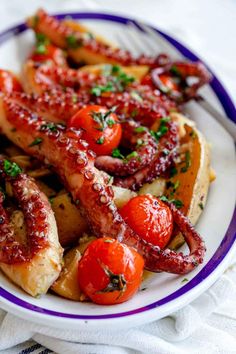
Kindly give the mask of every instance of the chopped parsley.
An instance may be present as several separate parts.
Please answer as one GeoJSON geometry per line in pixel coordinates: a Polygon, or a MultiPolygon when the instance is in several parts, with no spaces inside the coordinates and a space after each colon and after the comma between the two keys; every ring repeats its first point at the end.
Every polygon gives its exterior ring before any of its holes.
{"type": "Polygon", "coordinates": [[[46,54],[47,50],[46,46],[49,44],[49,40],[44,34],[40,33],[36,33],[36,47],[35,52],[38,54],[46,54]]]}
{"type": "Polygon", "coordinates": [[[170,68],[170,73],[171,73],[176,76],[180,77],[181,75],[181,73],[178,68],[174,65],[170,68]]]}
{"type": "Polygon", "coordinates": [[[39,137],[40,138],[36,138],[30,145],[29,143],[29,147],[32,147],[38,145],[42,143],[43,139],[39,137]]]}
{"type": "Polygon", "coordinates": [[[178,172],[177,168],[176,167],[172,167],[170,170],[170,177],[171,177],[175,176],[178,172]]]}
{"type": "Polygon", "coordinates": [[[160,198],[159,196],[159,199],[165,202],[168,202],[174,204],[176,207],[177,208],[179,209],[180,208],[184,205],[182,201],[178,199],[169,199],[165,196],[161,196],[160,198]]]}
{"type": "Polygon", "coordinates": [[[195,130],[191,130],[191,131],[189,134],[191,138],[192,136],[193,140],[196,136],[196,134],[195,130]]]}
{"type": "Polygon", "coordinates": [[[113,243],[114,241],[110,239],[105,239],[104,242],[107,243],[113,243]]]}
{"type": "Polygon", "coordinates": [[[3,169],[5,173],[11,177],[15,177],[19,175],[22,171],[20,167],[14,162],[12,162],[8,160],[4,160],[3,165],[3,169]]]}
{"type": "Polygon", "coordinates": [[[202,202],[201,201],[198,205],[201,210],[205,209],[204,208],[204,206],[202,202]]]}
{"type": "Polygon", "coordinates": [[[104,143],[105,139],[104,135],[103,137],[102,135],[100,138],[96,140],[96,143],[101,145],[102,144],[104,143]]]}
{"type": "Polygon", "coordinates": [[[178,189],[180,184],[179,180],[175,181],[177,182],[168,181],[167,184],[167,189],[170,188],[172,188],[173,189],[173,193],[174,192],[178,189]]]}
{"type": "Polygon", "coordinates": [[[191,165],[191,158],[190,151],[186,151],[185,154],[185,162],[184,160],[185,166],[182,167],[180,171],[183,173],[187,172],[188,169],[191,165]]]}
{"type": "Polygon", "coordinates": [[[113,107],[113,108],[104,113],[102,112],[91,112],[91,116],[93,120],[97,123],[99,127],[96,130],[103,131],[108,127],[112,128],[111,127],[117,122],[115,120],[111,118],[111,114],[115,112],[116,107],[113,107]]]}
{"type": "Polygon", "coordinates": [[[48,124],[44,124],[40,126],[40,130],[42,131],[45,130],[49,130],[53,132],[57,131],[58,129],[58,125],[54,123],[46,123],[48,124]]]}
{"type": "Polygon", "coordinates": [[[112,157],[123,159],[125,158],[125,156],[121,154],[120,150],[118,148],[114,148],[116,149],[113,149],[112,153],[112,157]]]}
{"type": "Polygon", "coordinates": [[[128,85],[134,81],[135,79],[131,76],[122,71],[122,69],[117,65],[111,66],[113,65],[106,65],[103,70],[104,76],[108,77],[108,82],[104,85],[95,85],[91,90],[91,94],[95,95],[96,96],[101,96],[102,93],[109,92],[122,92],[126,87],[128,85]]]}
{"type": "Polygon", "coordinates": [[[190,281],[186,278],[185,278],[180,282],[183,283],[190,281]]]}
{"type": "Polygon", "coordinates": [[[68,35],[66,38],[66,43],[68,48],[75,49],[81,47],[82,45],[81,39],[76,38],[76,36],[74,35],[68,35]]]}
{"type": "Polygon", "coordinates": [[[131,119],[132,118],[136,117],[138,115],[138,111],[139,110],[135,109],[131,112],[130,117],[131,115],[131,119]]]}
{"type": "Polygon", "coordinates": [[[98,85],[94,86],[91,90],[91,94],[92,94],[98,97],[101,96],[102,93],[109,92],[115,92],[115,88],[113,83],[108,81],[106,85],[98,85]]]}
{"type": "Polygon", "coordinates": [[[160,124],[158,130],[158,131],[154,132],[156,131],[150,130],[151,135],[152,135],[158,142],[160,138],[167,133],[169,129],[167,125],[167,124],[170,120],[170,117],[163,117],[160,122],[160,124]]]}
{"type": "Polygon", "coordinates": [[[147,128],[143,126],[140,126],[134,129],[135,133],[141,133],[147,131],[147,128]]]}
{"type": "Polygon", "coordinates": [[[137,152],[135,151],[132,152],[126,156],[126,160],[130,160],[131,158],[135,158],[139,156],[137,152]]]}

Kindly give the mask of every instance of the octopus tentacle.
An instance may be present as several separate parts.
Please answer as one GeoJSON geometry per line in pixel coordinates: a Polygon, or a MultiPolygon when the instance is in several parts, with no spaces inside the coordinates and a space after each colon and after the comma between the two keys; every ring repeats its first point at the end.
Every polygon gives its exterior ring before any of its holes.
{"type": "Polygon", "coordinates": [[[122,176],[131,175],[135,173],[139,170],[151,163],[157,151],[157,142],[146,128],[142,127],[136,122],[132,120],[122,122],[122,132],[123,130],[121,145],[127,145],[127,141],[129,146],[135,153],[129,155],[128,158],[124,158],[122,159],[109,156],[98,156],[95,162],[96,167],[112,175],[122,176]]]}
{"type": "Polygon", "coordinates": [[[166,66],[158,68],[152,70],[151,75],[152,82],[159,90],[163,85],[160,76],[167,73],[169,75],[174,76],[181,80],[181,87],[180,91],[170,90],[166,92],[172,99],[178,102],[184,102],[196,97],[198,89],[207,83],[211,81],[212,77],[211,73],[208,70],[201,62],[183,62],[177,61],[167,64],[166,66]],[[188,84],[187,79],[191,77],[197,78],[197,81],[191,85],[188,84]]]}
{"type": "Polygon", "coordinates": [[[48,223],[48,217],[47,215],[50,211],[49,201],[43,196],[34,182],[30,178],[23,174],[18,175],[16,178],[8,178],[3,172],[3,161],[0,161],[1,177],[8,180],[12,187],[13,194],[22,209],[25,216],[25,220],[27,227],[28,244],[26,245],[19,244],[14,237],[14,233],[9,223],[9,219],[3,207],[4,196],[2,191],[0,197],[0,212],[1,218],[0,237],[1,241],[0,256],[0,262],[10,264],[28,261],[41,249],[49,246],[49,242],[48,237],[50,226],[48,223]]]}
{"type": "MultiPolygon", "coordinates": [[[[76,204],[80,204],[95,235],[104,236],[102,235],[117,236],[122,235],[125,229],[122,219],[119,215],[113,201],[113,191],[111,187],[105,184],[103,176],[94,166],[95,154],[90,149],[89,151],[87,142],[81,139],[82,131],[71,128],[67,129],[62,126],[58,126],[55,130],[51,130],[47,121],[21,106],[11,98],[5,97],[2,102],[0,125],[3,131],[9,139],[25,150],[28,153],[53,166],[72,195],[73,199],[76,204]],[[11,131],[13,127],[16,131],[11,131]]],[[[126,228],[127,233],[129,228],[126,228]]]]}
{"type": "Polygon", "coordinates": [[[184,274],[190,271],[202,261],[204,253],[204,246],[200,237],[192,228],[185,217],[180,214],[173,206],[170,206],[173,212],[174,218],[181,231],[183,231],[191,252],[189,256],[183,256],[181,253],[177,254],[169,250],[162,250],[147,243],[131,230],[120,216],[113,202],[113,192],[110,186],[105,185],[102,174],[94,167],[94,154],[87,149],[87,144],[79,138],[81,133],[79,130],[69,129],[60,127],[56,132],[45,129],[41,130],[41,126],[47,124],[42,118],[38,117],[30,111],[23,108],[8,97],[0,100],[0,126],[9,139],[25,150],[28,153],[50,163],[56,168],[59,175],[71,193],[76,204],[80,203],[95,235],[100,236],[108,235],[117,239],[133,247],[144,256],[146,267],[153,271],[159,271],[163,270],[178,274],[184,274]],[[173,267],[172,258],[177,267],[173,267]]]}
{"type": "MultiPolygon", "coordinates": [[[[76,101],[76,105],[80,105],[80,102],[87,104],[91,103],[101,105],[110,108],[116,106],[116,113],[122,118],[128,118],[132,117],[136,120],[147,126],[151,126],[156,120],[169,114],[169,110],[178,110],[176,103],[165,95],[161,94],[159,90],[153,88],[149,85],[142,85],[138,83],[134,83],[126,88],[125,92],[109,92],[105,95],[97,96],[91,93],[91,89],[96,82],[101,82],[98,80],[105,80],[98,75],[83,73],[78,74],[78,70],[70,69],[58,68],[54,66],[43,65],[38,67],[32,62],[28,61],[24,68],[24,87],[27,93],[41,94],[46,91],[47,95],[51,95],[51,101],[57,93],[62,99],[65,92],[64,87],[68,84],[66,95],[67,95],[67,104],[71,95],[71,102],[76,101]]],[[[35,99],[35,109],[38,109],[39,105],[35,99]]],[[[40,105],[42,106],[45,100],[41,97],[40,105]]],[[[70,112],[67,109],[66,115],[70,112]]],[[[61,105],[58,102],[58,107],[61,105]]],[[[49,108],[47,104],[47,110],[49,108]]]]}
{"type": "Polygon", "coordinates": [[[47,36],[56,46],[67,50],[68,54],[72,57],[74,61],[80,63],[82,59],[86,56],[92,65],[94,62],[94,57],[96,57],[95,63],[107,63],[129,65],[138,64],[152,66],[160,65],[163,61],[163,57],[152,58],[142,54],[139,58],[134,58],[130,52],[122,49],[112,47],[105,43],[96,39],[92,36],[90,36],[86,33],[82,33],[73,29],[65,23],[56,19],[56,18],[48,15],[44,10],[39,9],[34,17],[28,19],[27,23],[29,27],[33,28],[36,32],[40,32],[47,36]]]}
{"type": "Polygon", "coordinates": [[[149,244],[139,244],[139,252],[144,256],[145,260],[145,268],[152,271],[156,269],[157,272],[156,266],[158,263],[158,271],[163,271],[172,273],[177,274],[186,274],[190,272],[203,262],[204,255],[206,250],[204,241],[193,227],[187,218],[172,204],[168,203],[169,206],[172,212],[173,218],[175,223],[181,232],[189,248],[190,252],[188,255],[185,255],[181,252],[178,253],[169,249],[162,250],[158,247],[154,247],[149,244]]]}
{"type": "Polygon", "coordinates": [[[139,189],[144,183],[150,183],[159,176],[164,174],[172,164],[177,154],[177,150],[179,142],[177,131],[178,132],[176,123],[172,121],[166,122],[168,130],[166,134],[160,138],[158,145],[158,149],[157,153],[155,157],[152,161],[150,165],[145,167],[134,174],[125,178],[117,177],[115,178],[113,184],[124,188],[128,188],[135,191],[139,189]]]}
{"type": "Polygon", "coordinates": [[[0,178],[2,182],[7,181],[11,186],[14,198],[16,199],[23,213],[26,227],[26,233],[19,238],[15,235],[13,226],[3,205],[5,198],[4,192],[0,192],[0,269],[15,283],[24,289],[25,291],[33,296],[38,296],[47,292],[49,288],[59,275],[62,267],[62,256],[63,250],[59,243],[55,218],[49,202],[46,196],[40,191],[38,187],[32,179],[21,172],[15,177],[11,177],[5,172],[5,168],[8,168],[11,163],[7,160],[0,160],[0,178]]]}

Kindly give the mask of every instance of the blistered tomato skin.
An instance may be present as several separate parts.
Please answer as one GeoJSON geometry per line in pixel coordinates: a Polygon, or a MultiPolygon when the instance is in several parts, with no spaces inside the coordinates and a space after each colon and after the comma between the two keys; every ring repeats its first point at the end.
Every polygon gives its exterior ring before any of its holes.
{"type": "Polygon", "coordinates": [[[84,139],[88,142],[91,149],[98,155],[110,155],[115,148],[119,145],[121,138],[122,133],[121,126],[116,115],[105,107],[97,105],[88,105],[79,111],[69,120],[68,125],[71,127],[82,128],[84,132],[83,135],[84,139]]]}
{"type": "Polygon", "coordinates": [[[111,238],[105,237],[94,241],[88,246],[79,263],[79,285],[83,292],[94,302],[98,304],[108,305],[121,303],[131,298],[137,291],[140,285],[142,278],[144,263],[143,258],[133,249],[111,238]]]}
{"type": "Polygon", "coordinates": [[[120,209],[120,213],[123,218],[130,227],[141,237],[148,242],[154,245],[158,246],[162,249],[167,245],[171,237],[172,232],[173,228],[173,217],[169,207],[157,198],[151,195],[140,195],[133,198],[125,205],[120,209]]]}

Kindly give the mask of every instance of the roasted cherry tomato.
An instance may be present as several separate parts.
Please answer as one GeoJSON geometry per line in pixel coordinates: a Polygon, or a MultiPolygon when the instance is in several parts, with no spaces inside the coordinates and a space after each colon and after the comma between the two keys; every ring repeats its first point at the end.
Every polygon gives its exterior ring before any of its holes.
{"type": "Polygon", "coordinates": [[[18,79],[9,71],[0,69],[0,91],[9,93],[13,91],[22,91],[22,87],[18,79]]]}
{"type": "Polygon", "coordinates": [[[83,292],[95,303],[106,305],[121,303],[126,301],[134,295],[139,288],[142,278],[144,263],[142,256],[138,254],[135,250],[109,237],[105,237],[93,241],[87,248],[82,257],[79,263],[79,269],[78,273],[79,285],[83,292]]]}
{"type": "Polygon", "coordinates": [[[49,43],[50,44],[42,44],[42,45],[35,48],[33,52],[29,58],[30,59],[36,62],[44,62],[49,60],[53,61],[56,65],[63,66],[67,65],[66,64],[66,60],[64,52],[59,48],[49,43]]]}
{"type": "Polygon", "coordinates": [[[121,138],[122,131],[121,126],[115,113],[102,106],[96,105],[88,105],[76,113],[69,121],[68,125],[71,127],[81,128],[85,131],[83,137],[89,144],[91,149],[99,155],[107,155],[111,154],[113,150],[118,146],[121,138]]]}
{"type": "Polygon", "coordinates": [[[173,227],[173,219],[171,211],[168,206],[161,201],[157,198],[151,195],[140,195],[128,200],[130,201],[119,210],[121,215],[129,226],[141,237],[148,242],[161,248],[164,248],[168,243],[170,239],[172,233],[173,227]]]}

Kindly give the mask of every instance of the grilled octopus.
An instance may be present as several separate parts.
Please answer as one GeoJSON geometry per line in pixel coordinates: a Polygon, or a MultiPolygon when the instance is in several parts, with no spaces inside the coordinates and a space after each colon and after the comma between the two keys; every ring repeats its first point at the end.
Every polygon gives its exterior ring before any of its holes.
{"type": "Polygon", "coordinates": [[[11,280],[33,296],[37,296],[46,293],[51,285],[56,280],[60,273],[62,264],[62,249],[59,243],[55,218],[49,202],[47,198],[39,189],[35,182],[29,177],[21,172],[17,165],[12,164],[7,160],[1,157],[0,162],[0,179],[1,183],[8,182],[11,186],[13,195],[23,212],[22,216],[26,224],[26,234],[24,239],[16,237],[12,223],[10,221],[8,213],[4,207],[4,202],[5,196],[2,190],[0,193],[0,268],[11,280]]]}
{"type": "Polygon", "coordinates": [[[32,111],[10,95],[1,96],[0,103],[0,126],[4,134],[14,143],[31,155],[36,157],[48,164],[52,165],[71,194],[76,205],[82,209],[94,234],[98,237],[105,236],[110,236],[135,248],[144,257],[146,269],[156,272],[163,271],[179,274],[184,274],[189,272],[195,268],[199,263],[202,263],[205,251],[205,246],[203,241],[199,235],[193,228],[185,216],[172,205],[170,207],[173,214],[174,221],[182,233],[190,249],[190,255],[185,255],[172,251],[168,249],[164,250],[147,243],[143,240],[129,228],[119,214],[113,202],[113,192],[103,175],[95,166],[95,157],[93,152],[88,149],[88,144],[81,137],[82,131],[62,126],[53,131],[48,128],[48,121],[32,111]]]}

